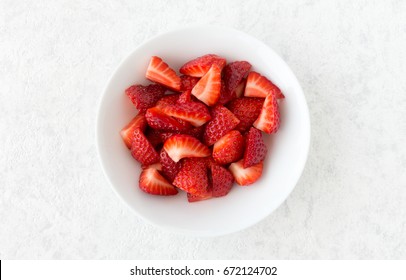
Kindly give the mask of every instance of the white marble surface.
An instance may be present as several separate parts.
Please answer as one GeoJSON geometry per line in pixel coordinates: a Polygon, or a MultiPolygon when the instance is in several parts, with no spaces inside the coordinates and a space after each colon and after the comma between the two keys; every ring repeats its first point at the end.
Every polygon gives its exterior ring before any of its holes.
{"type": "Polygon", "coordinates": [[[322,0],[240,1],[225,0],[219,1],[124,1],[26,1],[0,0],[0,259],[94,259],[115,258],[154,259],[261,258],[294,259],[406,259],[406,2],[401,0],[383,1],[326,1],[322,0]],[[123,57],[142,41],[163,31],[193,23],[211,23],[231,26],[253,35],[267,43],[287,61],[301,82],[307,98],[312,120],[312,141],[309,158],[303,176],[287,201],[273,214],[252,228],[228,236],[206,239],[186,237],[165,232],[146,224],[132,214],[113,192],[103,174],[95,150],[95,119],[98,100],[107,79],[123,57]]]}

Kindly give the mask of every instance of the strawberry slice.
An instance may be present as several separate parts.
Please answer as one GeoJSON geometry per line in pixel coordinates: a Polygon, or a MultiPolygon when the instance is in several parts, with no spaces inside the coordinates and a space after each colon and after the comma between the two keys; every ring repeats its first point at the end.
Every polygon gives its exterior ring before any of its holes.
{"type": "Polygon", "coordinates": [[[131,153],[134,158],[142,164],[145,165],[150,165],[159,162],[159,156],[158,154],[152,145],[145,136],[142,131],[138,128],[134,130],[134,131],[131,149],[131,153]]]}
{"type": "Polygon", "coordinates": [[[227,61],[223,58],[219,56],[212,54],[208,54],[203,56],[202,56],[192,60],[184,64],[180,69],[180,73],[190,76],[195,77],[203,77],[209,70],[213,64],[217,64],[221,70],[225,66],[226,62],[227,61]]]}
{"type": "Polygon", "coordinates": [[[274,133],[279,129],[280,123],[280,117],[278,105],[275,95],[271,93],[266,97],[259,115],[253,124],[254,127],[269,134],[274,133]]]}
{"type": "Polygon", "coordinates": [[[146,78],[150,80],[158,83],[168,87],[176,91],[180,91],[181,87],[181,79],[177,75],[175,71],[169,67],[167,63],[166,63],[160,58],[156,56],[152,56],[146,73],[146,78]]]}
{"type": "Polygon", "coordinates": [[[187,158],[182,162],[182,166],[179,172],[173,181],[173,185],[193,195],[197,195],[199,196],[204,194],[208,191],[209,187],[209,182],[207,174],[207,170],[204,159],[191,158],[187,158]]]}
{"type": "Polygon", "coordinates": [[[221,68],[217,64],[213,64],[209,71],[200,79],[191,92],[195,97],[206,104],[206,105],[211,106],[215,104],[218,100],[220,96],[221,90],[221,68]]]}
{"type": "Polygon", "coordinates": [[[218,106],[213,107],[211,111],[211,119],[205,127],[203,138],[206,145],[210,146],[216,142],[228,132],[236,127],[240,121],[227,108],[221,105],[216,105],[218,106]]]}
{"type": "Polygon", "coordinates": [[[208,157],[211,153],[208,147],[203,144],[197,139],[191,136],[183,134],[179,134],[173,136],[166,140],[163,147],[173,161],[177,162],[181,159],[187,157],[208,157]]]}
{"type": "Polygon", "coordinates": [[[120,132],[120,134],[124,142],[129,149],[131,148],[132,140],[134,132],[134,130],[138,128],[142,131],[144,131],[147,125],[147,123],[144,114],[140,113],[132,119],[120,132]]]}
{"type": "Polygon", "coordinates": [[[161,111],[162,110],[156,107],[153,107],[148,109],[145,115],[145,117],[147,121],[149,126],[152,128],[160,130],[173,131],[182,131],[187,129],[190,127],[187,123],[183,122],[183,123],[170,116],[167,115],[161,111]]]}
{"type": "Polygon", "coordinates": [[[215,197],[219,197],[227,195],[231,189],[233,184],[234,180],[233,176],[230,171],[225,168],[218,165],[213,165],[211,166],[212,188],[212,196],[215,197]]]}
{"type": "Polygon", "coordinates": [[[213,158],[217,163],[222,165],[234,162],[238,160],[242,157],[244,149],[244,141],[243,137],[240,132],[236,130],[232,130],[225,135],[216,142],[213,147],[213,155],[212,153],[213,158]]]}
{"type": "Polygon", "coordinates": [[[236,97],[239,98],[243,96],[245,89],[246,83],[246,79],[242,79],[242,80],[235,90],[236,97]]]}
{"type": "Polygon", "coordinates": [[[156,84],[152,84],[147,86],[138,85],[134,85],[126,89],[125,93],[131,101],[140,112],[145,112],[149,108],[154,106],[157,102],[165,93],[166,89],[160,85],[156,84]]]}
{"type": "Polygon", "coordinates": [[[232,163],[229,167],[229,169],[233,175],[233,176],[238,185],[244,186],[249,185],[255,182],[261,177],[263,168],[263,162],[261,162],[253,166],[246,168],[243,167],[243,160],[240,160],[240,161],[232,163]]]}
{"type": "Polygon", "coordinates": [[[147,168],[141,172],[139,181],[139,185],[140,189],[147,193],[155,195],[164,195],[162,196],[176,195],[179,191],[172,185],[154,168],[147,168]]]}
{"type": "Polygon", "coordinates": [[[246,136],[246,143],[245,147],[243,167],[246,168],[255,165],[264,160],[267,154],[267,148],[263,140],[262,134],[261,131],[253,127],[252,126],[246,136]]]}
{"type": "Polygon", "coordinates": [[[155,106],[161,109],[169,105],[173,104],[177,102],[180,96],[180,94],[168,94],[170,95],[166,95],[159,99],[155,106]]]}
{"type": "Polygon", "coordinates": [[[200,193],[198,194],[200,195],[195,195],[188,193],[187,194],[187,198],[189,203],[201,201],[209,199],[213,197],[213,194],[211,190],[207,190],[206,192],[200,193]]]}
{"type": "Polygon", "coordinates": [[[247,131],[258,117],[260,113],[264,100],[263,98],[241,97],[243,98],[238,98],[233,100],[228,104],[228,108],[240,121],[240,122],[235,129],[243,132],[247,131]]]}
{"type": "Polygon", "coordinates": [[[223,78],[225,87],[225,91],[222,94],[221,100],[223,105],[224,104],[237,97],[237,89],[240,96],[241,94],[241,89],[245,86],[242,82],[244,78],[248,73],[252,65],[246,61],[237,61],[230,63],[224,67],[223,72],[223,78]]]}
{"type": "Polygon", "coordinates": [[[202,125],[211,119],[210,112],[204,104],[197,102],[188,102],[184,103],[178,103],[166,106],[165,108],[162,108],[162,112],[170,116],[187,121],[193,125],[193,126],[197,127],[202,125]]]}
{"type": "Polygon", "coordinates": [[[160,163],[162,167],[162,172],[164,176],[170,180],[170,182],[173,182],[181,167],[181,166],[180,162],[177,163],[172,160],[164,149],[162,147],[160,154],[160,163]]]}
{"type": "Polygon", "coordinates": [[[199,80],[200,79],[196,77],[186,76],[188,75],[183,75],[179,77],[181,78],[181,91],[185,91],[192,90],[192,89],[196,84],[199,80]]]}
{"type": "Polygon", "coordinates": [[[265,77],[256,72],[252,71],[248,75],[245,89],[244,96],[251,97],[258,97],[265,98],[268,94],[272,92],[277,98],[284,98],[284,97],[281,91],[278,87],[265,77]]]}

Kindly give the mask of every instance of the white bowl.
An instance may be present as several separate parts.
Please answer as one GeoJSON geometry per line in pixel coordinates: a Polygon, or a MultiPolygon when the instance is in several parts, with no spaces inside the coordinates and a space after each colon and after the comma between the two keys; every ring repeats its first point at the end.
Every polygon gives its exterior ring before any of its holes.
{"type": "Polygon", "coordinates": [[[237,30],[216,26],[198,26],[177,30],[159,35],[138,46],[117,68],[108,82],[101,99],[97,122],[97,143],[100,160],[106,176],[119,197],[139,216],[150,223],[175,232],[200,236],[214,236],[227,234],[247,228],[262,220],[278,207],[290,194],[300,177],[307,158],[310,140],[310,123],[308,110],[303,92],[297,79],[288,66],[271,48],[257,39],[237,30]],[[228,196],[194,203],[188,203],[185,192],[181,192],[175,196],[163,197],[146,194],[138,188],[138,180],[140,172],[139,164],[134,160],[119,135],[120,130],[136,115],[137,111],[124,94],[125,89],[135,83],[148,84],[145,74],[150,57],[154,55],[161,57],[173,68],[178,69],[186,61],[208,53],[214,53],[226,58],[229,62],[237,60],[245,60],[254,65],[252,69],[266,76],[279,86],[286,97],[280,104],[281,116],[281,126],[276,134],[264,136],[269,150],[264,166],[263,174],[259,181],[250,186],[242,187],[235,184],[228,196]]]}

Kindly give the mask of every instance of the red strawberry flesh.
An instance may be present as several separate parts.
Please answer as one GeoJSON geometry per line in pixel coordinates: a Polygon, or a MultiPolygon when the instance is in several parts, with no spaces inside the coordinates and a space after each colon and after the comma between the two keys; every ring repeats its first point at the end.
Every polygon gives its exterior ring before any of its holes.
{"type": "Polygon", "coordinates": [[[228,132],[236,127],[240,121],[234,115],[234,114],[225,107],[221,105],[216,105],[218,106],[213,107],[211,111],[211,120],[206,124],[204,134],[203,136],[205,144],[209,146],[213,144],[226,134],[228,132]]]}
{"type": "Polygon", "coordinates": [[[213,165],[211,166],[212,188],[212,193],[213,197],[219,197],[227,195],[231,189],[233,184],[234,180],[233,176],[230,171],[218,165],[213,165]]]}
{"type": "Polygon", "coordinates": [[[160,85],[154,84],[146,86],[138,85],[134,85],[126,89],[125,93],[137,109],[141,112],[145,112],[149,108],[154,106],[157,102],[165,93],[166,89],[160,85]]]}
{"type": "Polygon", "coordinates": [[[264,100],[263,98],[241,97],[243,98],[238,98],[231,101],[227,106],[230,111],[240,120],[240,123],[234,128],[240,131],[243,132],[247,131],[258,117],[261,111],[264,100]]]}
{"type": "Polygon", "coordinates": [[[217,163],[222,165],[230,163],[237,161],[242,157],[244,149],[244,141],[243,137],[240,132],[236,130],[232,130],[225,135],[216,142],[213,147],[213,155],[212,153],[213,158],[217,163]]]}
{"type": "Polygon", "coordinates": [[[193,195],[200,195],[204,194],[208,191],[209,187],[209,180],[208,180],[206,164],[204,159],[194,158],[188,158],[183,160],[181,169],[173,181],[173,185],[193,195]]]}
{"type": "Polygon", "coordinates": [[[233,175],[234,178],[237,183],[238,184],[242,186],[250,185],[257,181],[260,178],[262,174],[263,166],[263,162],[261,162],[255,165],[248,168],[244,168],[243,165],[243,160],[240,160],[240,161],[233,163],[229,166],[229,169],[233,175]]]}
{"type": "Polygon", "coordinates": [[[165,196],[172,195],[176,195],[179,191],[165,179],[156,169],[152,168],[147,168],[141,172],[139,181],[139,185],[140,189],[147,193],[155,195],[161,195],[165,196]]]}
{"type": "Polygon", "coordinates": [[[191,92],[195,97],[204,103],[209,106],[215,105],[220,96],[221,92],[221,68],[217,64],[213,64],[209,71],[200,79],[191,92]]]}
{"type": "Polygon", "coordinates": [[[280,117],[278,104],[275,95],[271,93],[266,97],[258,117],[253,124],[253,126],[262,131],[269,134],[274,133],[279,129],[280,123],[280,117]]]}
{"type": "Polygon", "coordinates": [[[252,126],[246,136],[246,144],[245,148],[244,157],[243,167],[246,168],[255,165],[264,160],[267,154],[267,148],[263,140],[262,133],[257,129],[253,127],[252,126]]]}
{"type": "Polygon", "coordinates": [[[146,78],[150,80],[161,84],[167,87],[176,91],[180,91],[181,87],[181,79],[177,75],[175,71],[169,67],[167,63],[166,63],[160,58],[156,56],[152,56],[146,73],[146,78]]]}
{"type": "Polygon", "coordinates": [[[150,165],[159,162],[159,156],[158,154],[152,145],[145,136],[142,131],[138,128],[134,130],[134,131],[131,149],[131,153],[134,158],[142,164],[145,165],[150,165]]]}
{"type": "Polygon", "coordinates": [[[221,70],[225,66],[226,62],[226,60],[225,59],[213,54],[208,54],[206,55],[202,56],[192,60],[184,64],[180,69],[180,73],[190,76],[197,77],[203,77],[209,70],[213,64],[217,64],[221,70]]]}
{"type": "Polygon", "coordinates": [[[129,149],[131,148],[132,141],[134,132],[134,130],[138,128],[142,131],[144,131],[146,127],[147,123],[144,114],[140,113],[132,119],[129,124],[126,125],[120,132],[120,134],[124,142],[129,149]]]}
{"type": "Polygon", "coordinates": [[[197,139],[191,136],[182,134],[178,134],[173,136],[166,140],[163,147],[173,161],[178,162],[180,159],[188,157],[208,157],[211,153],[208,147],[203,144],[197,139]]]}
{"type": "Polygon", "coordinates": [[[165,114],[187,121],[193,125],[193,126],[197,127],[202,125],[211,119],[210,113],[206,106],[199,102],[186,102],[182,103],[171,104],[161,109],[165,114]]]}

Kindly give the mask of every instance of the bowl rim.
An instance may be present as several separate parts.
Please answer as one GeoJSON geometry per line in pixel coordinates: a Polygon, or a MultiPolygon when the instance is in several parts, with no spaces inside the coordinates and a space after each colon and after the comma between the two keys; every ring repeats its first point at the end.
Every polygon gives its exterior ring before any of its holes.
{"type": "Polygon", "coordinates": [[[311,139],[311,122],[308,105],[304,92],[299,81],[287,63],[268,45],[259,39],[247,33],[231,27],[222,25],[206,24],[196,24],[186,27],[180,27],[165,31],[160,32],[156,35],[148,38],[140,43],[125,56],[121,60],[110,75],[99,98],[96,113],[96,127],[95,131],[96,143],[96,148],[98,160],[102,168],[103,173],[114,192],[125,205],[135,213],[137,217],[149,224],[167,231],[193,237],[211,237],[222,236],[242,231],[259,223],[271,214],[283,204],[293,191],[300,179],[304,171],[309,154],[311,139]],[[236,229],[219,231],[205,231],[187,230],[176,227],[162,225],[151,220],[144,216],[125,200],[114,185],[110,176],[106,171],[106,167],[102,155],[100,146],[101,126],[100,120],[102,111],[101,108],[106,95],[107,90],[117,72],[134,53],[144,45],[158,38],[163,35],[202,28],[207,29],[220,29],[227,32],[233,32],[254,41],[264,47],[280,60],[297,84],[304,102],[304,117],[308,126],[307,132],[308,136],[304,141],[306,141],[304,156],[301,160],[300,165],[300,170],[297,174],[293,184],[287,195],[267,211],[250,222],[236,229]]]}

